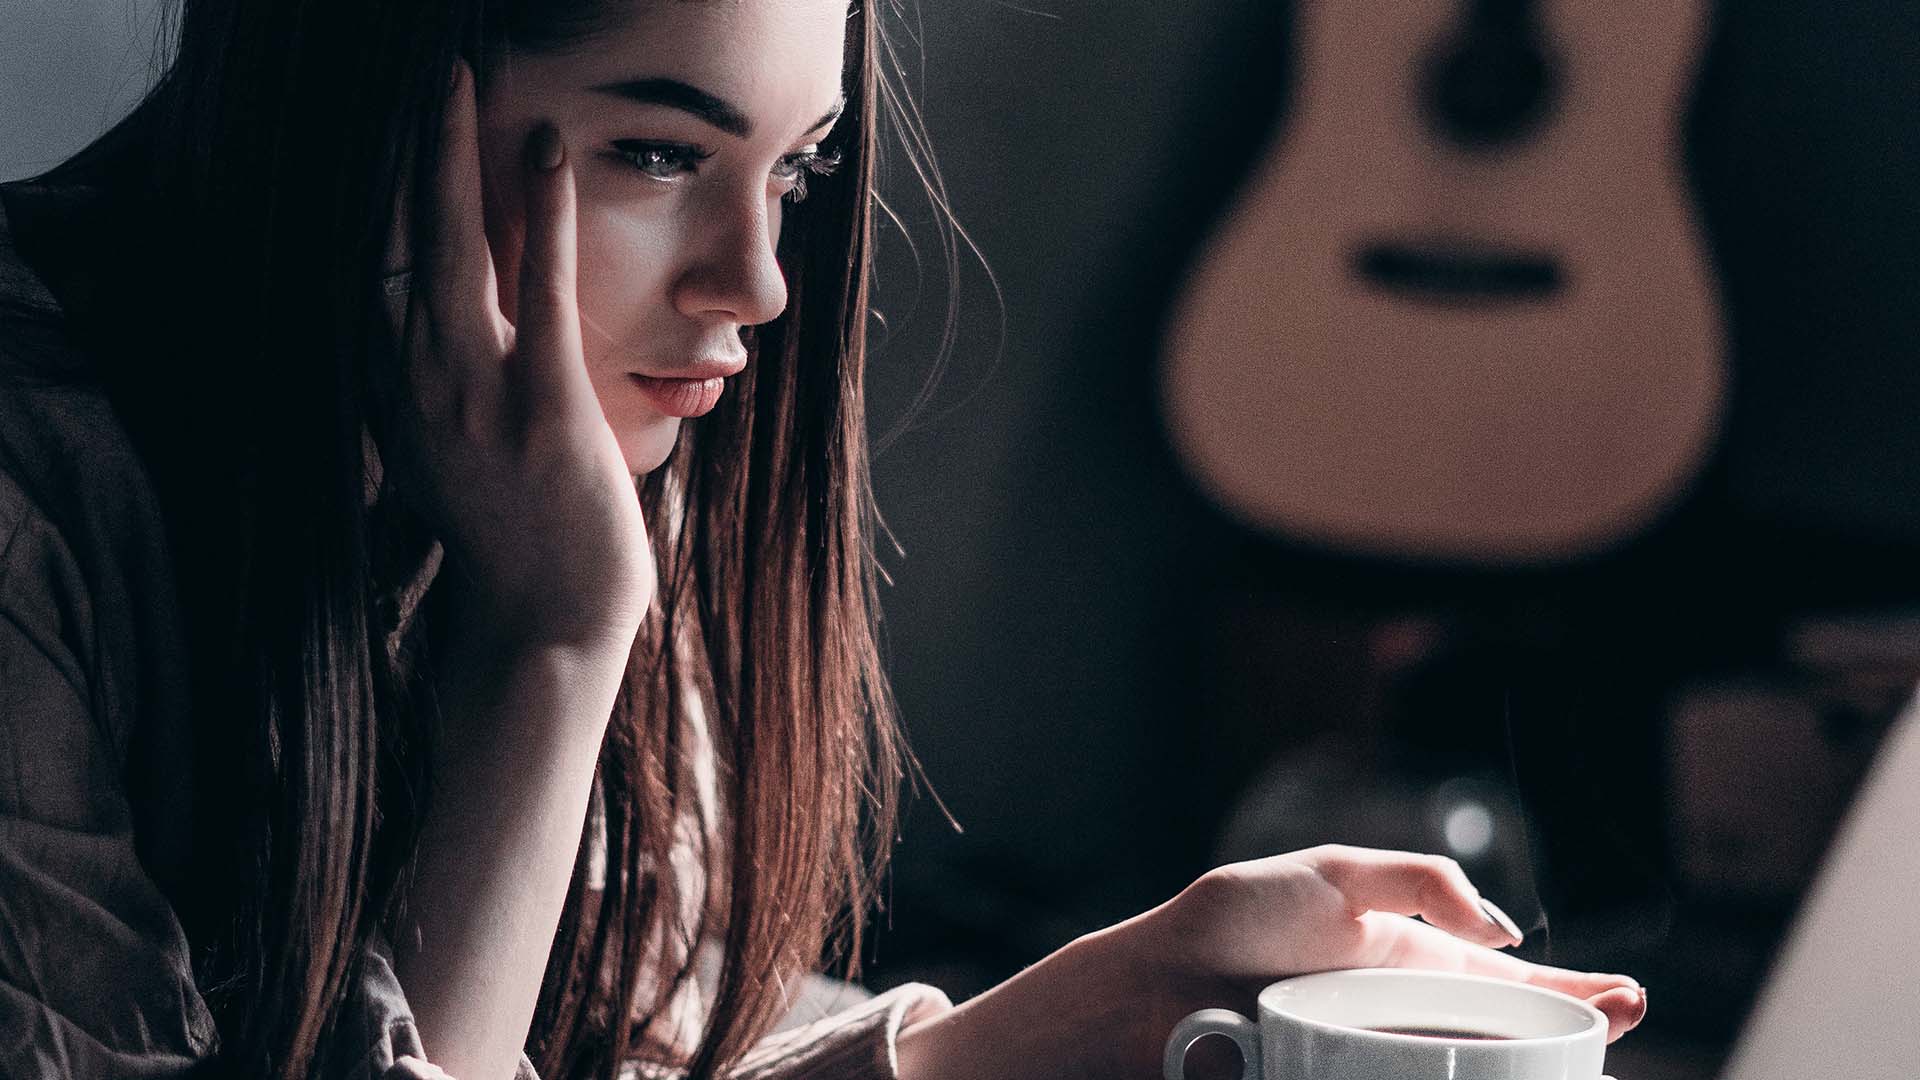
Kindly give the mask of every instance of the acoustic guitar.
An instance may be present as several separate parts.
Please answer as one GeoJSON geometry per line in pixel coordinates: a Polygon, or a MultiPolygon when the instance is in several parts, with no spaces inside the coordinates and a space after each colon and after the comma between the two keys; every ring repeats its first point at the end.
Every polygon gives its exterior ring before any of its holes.
{"type": "Polygon", "coordinates": [[[1392,0],[1301,0],[1297,92],[1288,130],[1266,155],[1206,249],[1171,320],[1161,390],[1172,439],[1201,486],[1237,517],[1266,530],[1348,551],[1449,562],[1540,563],[1590,554],[1633,535],[1678,498],[1712,449],[1722,414],[1726,380],[1721,315],[1682,169],[1681,126],[1706,26],[1702,4],[1685,0],[1392,0]]]}

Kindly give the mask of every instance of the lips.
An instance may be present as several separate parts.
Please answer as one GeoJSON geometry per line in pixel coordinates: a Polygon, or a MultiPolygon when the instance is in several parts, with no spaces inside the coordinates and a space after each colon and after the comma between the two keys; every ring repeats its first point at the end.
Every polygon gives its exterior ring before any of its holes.
{"type": "Polygon", "coordinates": [[[721,377],[691,378],[647,376],[635,373],[628,377],[657,410],[666,416],[688,418],[704,415],[716,406],[725,388],[725,379],[721,377]]]}
{"type": "Polygon", "coordinates": [[[690,361],[671,361],[647,371],[630,371],[627,377],[657,411],[669,417],[689,418],[703,415],[715,408],[725,389],[725,380],[741,373],[749,362],[747,350],[721,346],[713,351],[693,353],[697,358],[690,361]]]}

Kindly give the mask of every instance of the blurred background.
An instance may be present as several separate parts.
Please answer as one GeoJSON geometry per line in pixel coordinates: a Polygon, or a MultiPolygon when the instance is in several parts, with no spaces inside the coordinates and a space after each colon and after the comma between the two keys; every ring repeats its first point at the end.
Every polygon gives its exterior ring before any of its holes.
{"type": "MultiPolygon", "coordinates": [[[[1920,674],[1920,369],[1909,360],[1920,333],[1920,7],[1891,0],[1579,4],[1490,0],[1348,1],[965,0],[897,10],[891,30],[965,236],[949,267],[936,217],[896,154],[884,190],[904,226],[882,236],[873,402],[878,498],[901,552],[889,553],[886,638],[902,714],[934,792],[914,804],[866,976],[872,986],[931,980],[961,998],[1081,934],[1154,905],[1217,863],[1339,841],[1452,853],[1529,931],[1530,958],[1637,975],[1653,990],[1649,1023],[1609,1055],[1610,1071],[1635,1080],[1714,1076],[1872,748],[1920,674]]],[[[0,179],[36,172],[101,131],[145,87],[157,3],[0,1],[0,179]]]]}
{"type": "MultiPolygon", "coordinates": [[[[981,2],[920,4],[910,68],[954,207],[998,282],[962,253],[957,346],[929,404],[875,460],[880,503],[901,546],[886,607],[896,691],[924,769],[964,833],[921,798],[907,827],[872,980],[928,979],[962,994],[990,985],[1078,934],[1159,903],[1211,864],[1337,840],[1453,853],[1528,930],[1531,958],[1637,975],[1651,988],[1651,1020],[1609,1055],[1610,1072],[1641,1080],[1714,1076],[1863,764],[1920,670],[1920,498],[1920,304],[1920,7],[1888,1],[1695,4],[981,2]],[[1371,422],[1364,419],[1400,378],[1426,396],[1371,422]],[[1515,455],[1566,459],[1528,473],[1515,455]]],[[[924,205],[899,169],[890,196],[921,242],[924,284],[898,235],[884,247],[879,305],[895,330],[872,376],[876,432],[908,414],[944,324],[924,205]]]]}

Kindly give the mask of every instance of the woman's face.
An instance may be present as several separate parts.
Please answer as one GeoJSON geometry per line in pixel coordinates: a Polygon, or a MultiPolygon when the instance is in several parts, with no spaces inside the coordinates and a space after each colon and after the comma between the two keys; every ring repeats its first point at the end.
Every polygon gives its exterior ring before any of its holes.
{"type": "Polygon", "coordinates": [[[815,156],[841,108],[846,0],[631,0],[617,25],[563,52],[510,56],[482,94],[479,119],[488,226],[504,312],[513,319],[523,213],[521,151],[529,133],[543,120],[555,124],[565,141],[578,193],[578,296],[586,364],[601,406],[635,475],[657,468],[672,450],[681,418],[707,411],[716,399],[710,379],[738,373],[748,359],[741,329],[773,320],[786,307],[786,285],[775,255],[783,210],[807,183],[845,182],[808,173],[829,165],[815,156]]]}

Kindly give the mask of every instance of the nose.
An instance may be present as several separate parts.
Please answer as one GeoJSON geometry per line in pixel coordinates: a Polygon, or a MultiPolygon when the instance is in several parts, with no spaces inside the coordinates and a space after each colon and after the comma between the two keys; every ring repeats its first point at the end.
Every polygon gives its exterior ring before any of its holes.
{"type": "Polygon", "coordinates": [[[770,322],[786,308],[787,286],[776,253],[779,231],[779,206],[776,200],[744,199],[710,209],[704,229],[696,228],[695,254],[675,283],[674,302],[679,311],[690,318],[729,321],[745,327],[770,322]]]}

